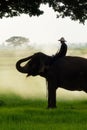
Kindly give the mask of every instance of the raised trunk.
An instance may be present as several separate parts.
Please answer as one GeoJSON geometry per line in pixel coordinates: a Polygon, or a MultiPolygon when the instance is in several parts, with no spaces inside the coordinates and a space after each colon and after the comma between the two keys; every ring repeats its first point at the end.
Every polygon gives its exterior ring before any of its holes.
{"type": "Polygon", "coordinates": [[[19,60],[19,62],[18,60],[16,64],[16,68],[19,72],[23,73],[27,73],[28,71],[26,67],[26,64],[25,66],[21,66],[22,63],[27,61],[33,57],[31,56],[29,57],[27,57],[19,60]]]}

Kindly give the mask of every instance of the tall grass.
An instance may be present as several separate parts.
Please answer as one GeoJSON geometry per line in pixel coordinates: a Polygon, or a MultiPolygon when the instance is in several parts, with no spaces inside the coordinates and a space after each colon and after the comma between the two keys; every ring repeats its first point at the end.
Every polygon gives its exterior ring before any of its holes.
{"type": "Polygon", "coordinates": [[[53,109],[47,109],[46,106],[47,105],[45,100],[43,99],[24,99],[14,95],[3,95],[0,97],[0,101],[2,101],[2,104],[0,104],[0,130],[55,130],[74,130],[86,130],[87,128],[87,101],[83,100],[85,101],[58,101],[57,104],[58,108],[51,110],[53,109]]]}

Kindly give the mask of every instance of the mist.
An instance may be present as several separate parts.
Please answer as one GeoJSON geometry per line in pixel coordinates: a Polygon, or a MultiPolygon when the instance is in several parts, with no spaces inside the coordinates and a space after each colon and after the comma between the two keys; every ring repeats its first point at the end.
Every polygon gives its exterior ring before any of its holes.
{"type": "MultiPolygon", "coordinates": [[[[26,48],[13,48],[5,49],[7,48],[1,49],[0,50],[0,84],[0,94],[6,94],[13,93],[20,96],[24,98],[42,98],[46,99],[47,97],[47,88],[45,79],[39,76],[34,77],[30,76],[31,77],[26,78],[26,74],[23,74],[17,71],[15,66],[16,62],[20,59],[31,55],[39,51],[49,55],[52,55],[56,53],[57,50],[58,52],[59,46],[58,44],[53,44],[55,45],[49,45],[51,46],[45,45],[44,48],[41,44],[41,46],[35,45],[34,47],[26,48]]],[[[57,92],[57,98],[62,100],[62,99],[66,100],[81,99],[87,98],[87,94],[83,92],[77,92],[79,91],[73,92],[62,89],[58,89],[57,92]]],[[[79,49],[79,51],[74,49],[70,49],[69,47],[68,52],[67,56],[68,55],[72,55],[87,56],[85,50],[84,51],[79,49]]]]}

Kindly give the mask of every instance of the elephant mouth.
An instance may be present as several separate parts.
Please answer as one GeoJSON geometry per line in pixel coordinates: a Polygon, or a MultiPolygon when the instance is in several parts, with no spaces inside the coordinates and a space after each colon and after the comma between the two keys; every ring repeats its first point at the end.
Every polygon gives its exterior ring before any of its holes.
{"type": "Polygon", "coordinates": [[[35,76],[38,74],[36,73],[32,74],[28,73],[26,76],[26,77],[35,76]]]}
{"type": "Polygon", "coordinates": [[[29,77],[30,75],[31,74],[27,74],[26,77],[29,77]]]}
{"type": "Polygon", "coordinates": [[[30,72],[29,74],[28,72],[26,76],[27,77],[31,76],[30,72]]]}

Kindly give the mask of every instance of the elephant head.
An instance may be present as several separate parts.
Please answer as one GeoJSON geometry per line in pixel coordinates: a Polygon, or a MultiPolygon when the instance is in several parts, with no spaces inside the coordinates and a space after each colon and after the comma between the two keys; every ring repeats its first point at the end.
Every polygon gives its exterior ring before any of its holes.
{"type": "Polygon", "coordinates": [[[51,58],[51,57],[44,54],[40,52],[39,53],[35,53],[34,55],[21,59],[18,61],[17,60],[16,67],[16,68],[19,72],[27,74],[27,76],[31,76],[42,75],[40,74],[45,75],[43,74],[45,70],[46,69],[48,68],[48,66],[46,62],[51,60],[47,60],[51,58]],[[25,62],[26,62],[27,62],[24,66],[20,65],[25,62]]]}

